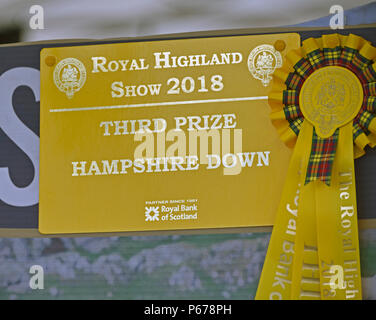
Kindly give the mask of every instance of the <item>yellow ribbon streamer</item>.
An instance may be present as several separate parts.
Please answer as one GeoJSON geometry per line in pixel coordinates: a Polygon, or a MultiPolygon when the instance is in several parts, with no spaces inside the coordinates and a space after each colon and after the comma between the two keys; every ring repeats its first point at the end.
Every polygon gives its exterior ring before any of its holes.
{"type": "Polygon", "coordinates": [[[333,166],[332,181],[330,188],[322,183],[315,183],[318,249],[321,285],[321,299],[361,299],[361,280],[359,254],[359,249],[356,202],[356,195],[353,154],[352,123],[340,128],[337,151],[333,166]]]}
{"type": "MultiPolygon", "coordinates": [[[[320,182],[316,181],[303,186],[301,192],[301,198],[299,204],[299,211],[297,227],[298,228],[295,247],[295,258],[293,270],[293,274],[292,293],[290,299],[320,299],[320,281],[318,259],[318,254],[316,228],[316,214],[315,191],[315,184],[320,182]]],[[[310,126],[310,132],[312,132],[312,127],[309,123],[305,123],[307,127],[310,126]]],[[[305,177],[303,174],[303,181],[305,177]]]]}
{"type": "Polygon", "coordinates": [[[310,144],[306,142],[312,140],[312,127],[307,123],[303,123],[289,166],[286,181],[282,193],[281,201],[279,206],[271,239],[269,245],[264,265],[255,299],[270,300],[285,300],[291,298],[294,259],[295,255],[295,244],[298,227],[299,203],[300,194],[304,181],[310,149],[310,144]]]}

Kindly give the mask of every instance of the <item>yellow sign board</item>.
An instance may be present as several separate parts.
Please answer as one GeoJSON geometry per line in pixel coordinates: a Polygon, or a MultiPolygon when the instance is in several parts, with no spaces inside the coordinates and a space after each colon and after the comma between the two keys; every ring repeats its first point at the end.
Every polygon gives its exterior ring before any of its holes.
{"type": "Polygon", "coordinates": [[[66,47],[42,49],[41,57],[40,187],[39,232],[47,234],[131,231],[170,230],[262,226],[271,225],[274,220],[291,151],[280,140],[269,118],[270,111],[267,100],[274,71],[282,66],[286,52],[301,46],[298,33],[280,34],[172,40],[66,47]]]}

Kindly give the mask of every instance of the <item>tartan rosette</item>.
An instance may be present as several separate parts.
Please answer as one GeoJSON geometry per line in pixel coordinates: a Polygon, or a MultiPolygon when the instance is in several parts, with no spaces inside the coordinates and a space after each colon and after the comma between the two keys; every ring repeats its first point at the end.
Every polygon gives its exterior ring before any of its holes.
{"type": "MultiPolygon", "coordinates": [[[[363,101],[359,112],[353,120],[354,159],[365,154],[365,146],[376,147],[376,48],[363,38],[353,34],[345,35],[331,34],[316,38],[310,38],[303,41],[302,47],[287,53],[283,66],[275,71],[274,76],[273,87],[269,95],[269,101],[272,111],[270,117],[282,140],[291,148],[295,145],[298,136],[302,125],[305,120],[299,104],[299,95],[304,82],[314,71],[327,66],[336,66],[343,67],[353,72],[361,83],[363,90],[363,101]]],[[[327,138],[321,138],[313,130],[312,145],[305,182],[320,180],[330,186],[332,167],[336,151],[339,130],[337,129],[333,135],[327,138]]]]}

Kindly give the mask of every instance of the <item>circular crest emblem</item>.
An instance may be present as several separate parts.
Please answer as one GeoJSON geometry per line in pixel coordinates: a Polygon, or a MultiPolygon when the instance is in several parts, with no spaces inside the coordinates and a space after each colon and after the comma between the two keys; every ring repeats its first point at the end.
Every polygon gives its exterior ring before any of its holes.
{"type": "Polygon", "coordinates": [[[275,50],[275,49],[272,45],[264,44],[256,47],[252,50],[248,58],[247,62],[249,70],[255,79],[261,80],[261,81],[264,86],[268,86],[272,79],[272,75],[276,68],[280,68],[282,65],[282,57],[279,51],[275,50]]]}
{"type": "Polygon", "coordinates": [[[84,84],[86,80],[86,71],[85,67],[82,62],[77,59],[73,58],[67,58],[60,61],[55,67],[53,76],[55,84],[60,91],[65,92],[68,98],[70,99],[73,97],[74,93],[80,90],[84,84]]]}
{"type": "Polygon", "coordinates": [[[353,120],[358,113],[362,105],[363,99],[363,90],[362,85],[356,75],[351,71],[345,68],[337,66],[326,66],[315,71],[304,81],[299,97],[299,104],[303,114],[308,121],[315,126],[316,132],[321,138],[327,138],[334,134],[335,130],[353,120]]]}

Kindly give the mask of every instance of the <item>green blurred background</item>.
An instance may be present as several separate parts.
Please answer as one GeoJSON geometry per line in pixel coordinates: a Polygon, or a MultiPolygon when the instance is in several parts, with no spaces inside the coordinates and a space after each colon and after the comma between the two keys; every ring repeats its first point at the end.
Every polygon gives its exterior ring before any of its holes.
{"type": "MultiPolygon", "coordinates": [[[[92,238],[0,239],[0,299],[253,299],[255,294],[269,240],[270,233],[185,235],[163,236],[92,238]],[[30,289],[29,284],[30,277],[29,268],[36,264],[44,268],[44,290],[30,289]]],[[[361,259],[364,299],[376,299],[376,229],[360,231],[361,259]]]]}

